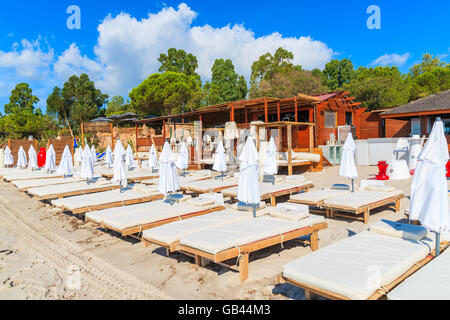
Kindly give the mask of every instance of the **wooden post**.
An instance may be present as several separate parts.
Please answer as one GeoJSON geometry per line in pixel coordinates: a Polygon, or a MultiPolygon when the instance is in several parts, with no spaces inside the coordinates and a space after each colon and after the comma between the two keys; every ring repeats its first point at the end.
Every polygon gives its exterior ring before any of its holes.
{"type": "Polygon", "coordinates": [[[138,144],[139,132],[138,125],[136,122],[135,127],[136,143],[135,148],[136,158],[138,162],[140,168],[142,168],[142,164],[139,158],[138,149],[139,145],[138,144]]]}
{"type": "Polygon", "coordinates": [[[166,137],[166,132],[165,119],[163,119],[163,143],[165,143],[166,137]]]}
{"type": "Polygon", "coordinates": [[[313,126],[309,126],[309,152],[312,153],[314,152],[314,141],[313,126]]]}
{"type": "Polygon", "coordinates": [[[295,122],[298,122],[298,102],[296,97],[295,100],[295,122]]]}
{"type": "Polygon", "coordinates": [[[264,101],[265,118],[265,123],[268,123],[268,105],[267,98],[264,99],[265,103],[264,101]]]}
{"type": "Polygon", "coordinates": [[[245,115],[245,123],[248,123],[248,111],[246,105],[244,109],[245,115]]]}
{"type": "Polygon", "coordinates": [[[112,145],[112,149],[113,151],[115,146],[114,139],[114,134],[113,125],[111,121],[110,125],[111,141],[112,145]]]}
{"type": "Polygon", "coordinates": [[[310,243],[311,249],[313,252],[318,250],[318,232],[316,231],[312,233],[310,237],[310,243]]]}
{"type": "Polygon", "coordinates": [[[258,153],[260,149],[260,134],[259,130],[260,131],[258,126],[256,126],[256,146],[258,153]]]}
{"type": "Polygon", "coordinates": [[[278,102],[277,105],[277,117],[279,123],[281,120],[281,113],[280,106],[280,102],[278,102]]]}
{"type": "Polygon", "coordinates": [[[249,253],[243,253],[240,258],[239,263],[239,269],[240,281],[243,282],[248,278],[249,268],[249,253]]]}
{"type": "Polygon", "coordinates": [[[287,132],[288,150],[288,175],[290,175],[290,177],[293,173],[292,158],[292,126],[290,123],[287,127],[287,132]]]}
{"type": "Polygon", "coordinates": [[[235,113],[234,104],[231,104],[230,119],[231,122],[234,122],[235,120],[235,113]]]}
{"type": "Polygon", "coordinates": [[[82,148],[84,149],[85,146],[84,145],[85,141],[84,143],[84,123],[81,123],[81,127],[82,143],[82,148]]]}

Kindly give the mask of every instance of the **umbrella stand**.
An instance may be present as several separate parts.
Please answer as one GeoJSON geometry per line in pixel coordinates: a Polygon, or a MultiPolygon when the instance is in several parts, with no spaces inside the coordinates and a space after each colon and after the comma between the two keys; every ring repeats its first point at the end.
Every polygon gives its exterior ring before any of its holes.
{"type": "Polygon", "coordinates": [[[435,246],[436,250],[436,256],[437,258],[440,254],[440,233],[438,232],[436,232],[436,242],[435,246]]]}

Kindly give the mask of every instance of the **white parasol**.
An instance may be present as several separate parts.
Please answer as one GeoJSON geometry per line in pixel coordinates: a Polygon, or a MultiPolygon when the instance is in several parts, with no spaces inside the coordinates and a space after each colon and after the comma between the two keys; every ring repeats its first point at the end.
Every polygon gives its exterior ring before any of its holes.
{"type": "Polygon", "coordinates": [[[57,169],[57,174],[65,176],[69,176],[73,174],[73,160],[72,155],[68,146],[69,145],[66,145],[59,165],[57,169]]]}
{"type": "Polygon", "coordinates": [[[117,140],[116,145],[114,150],[113,173],[113,177],[112,181],[119,182],[125,189],[127,186],[127,170],[125,166],[125,162],[126,152],[120,140],[117,140]]]}
{"type": "Polygon", "coordinates": [[[4,152],[4,165],[7,166],[12,166],[14,162],[14,160],[11,151],[7,145],[4,152]]]}
{"type": "Polygon", "coordinates": [[[165,142],[162,152],[159,159],[159,171],[160,175],[159,180],[159,184],[158,188],[161,193],[165,195],[175,192],[179,190],[179,184],[178,177],[176,172],[175,157],[168,142],[165,142]]]}
{"type": "Polygon", "coordinates": [[[18,153],[17,167],[24,169],[27,165],[27,161],[26,154],[22,146],[20,146],[18,153]]]}
{"type": "Polygon", "coordinates": [[[345,143],[342,149],[342,155],[339,173],[339,175],[348,178],[352,180],[352,193],[354,190],[354,179],[358,178],[358,174],[354,158],[355,154],[356,146],[351,133],[349,133],[345,143]]]}
{"type": "Polygon", "coordinates": [[[90,181],[89,180],[93,178],[94,172],[92,157],[92,150],[88,148],[90,147],[86,144],[85,148],[82,153],[81,159],[81,164],[80,177],[83,179],[87,179],[88,183],[90,181]]]}
{"type": "Polygon", "coordinates": [[[33,146],[31,145],[28,152],[29,159],[28,164],[28,168],[33,170],[38,169],[37,156],[37,154],[33,146]]]}
{"type": "Polygon", "coordinates": [[[46,159],[44,168],[49,172],[50,171],[54,171],[56,168],[56,154],[52,144],[51,144],[47,150],[46,153],[46,159]]]}

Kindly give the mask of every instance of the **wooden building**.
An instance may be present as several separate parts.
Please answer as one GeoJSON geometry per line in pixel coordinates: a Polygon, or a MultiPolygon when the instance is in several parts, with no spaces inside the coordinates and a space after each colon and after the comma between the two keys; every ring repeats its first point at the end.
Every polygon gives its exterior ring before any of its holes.
{"type": "MultiPolygon", "coordinates": [[[[167,124],[175,125],[179,123],[191,123],[201,120],[203,128],[223,128],[226,122],[235,122],[239,126],[249,126],[250,122],[261,121],[265,123],[282,122],[304,123],[306,125],[297,125],[292,132],[293,147],[296,149],[313,148],[326,144],[332,133],[337,139],[339,126],[351,125],[356,127],[356,135],[359,136],[359,122],[360,116],[364,111],[353,97],[349,96],[349,92],[340,91],[331,93],[313,96],[300,94],[295,97],[283,99],[264,97],[255,99],[230,102],[203,108],[192,112],[136,121],[136,131],[139,125],[145,124],[152,127],[160,127],[159,131],[163,138],[169,138],[167,130],[167,124]],[[310,140],[310,130],[313,130],[313,138],[310,140]]],[[[281,134],[283,143],[287,141],[285,129],[281,134]]]]}

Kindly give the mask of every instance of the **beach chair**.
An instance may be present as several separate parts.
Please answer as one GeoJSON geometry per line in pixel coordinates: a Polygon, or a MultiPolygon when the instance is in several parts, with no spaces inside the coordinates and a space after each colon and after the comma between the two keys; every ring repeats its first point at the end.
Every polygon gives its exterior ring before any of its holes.
{"type": "MultiPolygon", "coordinates": [[[[131,170],[127,172],[127,178],[130,183],[137,183],[146,180],[154,179],[159,178],[159,173],[152,173],[151,170],[147,169],[134,169],[136,170],[131,170]]],[[[113,174],[112,169],[105,169],[107,170],[102,170],[101,173],[102,177],[107,179],[111,179],[113,178],[113,174]]]]}
{"type": "Polygon", "coordinates": [[[118,189],[110,191],[87,194],[61,199],[51,201],[52,205],[73,213],[81,215],[87,212],[128,205],[154,201],[162,199],[165,197],[159,191],[152,189],[145,189],[137,186],[133,186],[122,192],[118,189]]]}
{"type": "Polygon", "coordinates": [[[421,269],[407,278],[388,294],[388,300],[450,300],[450,250],[447,249],[421,269]]]}
{"type": "Polygon", "coordinates": [[[396,190],[387,192],[363,190],[325,199],[321,205],[322,209],[326,210],[326,216],[329,218],[341,217],[359,220],[364,222],[364,224],[368,224],[370,219],[370,214],[371,210],[385,206],[390,204],[394,204],[394,209],[397,214],[401,209],[401,199],[406,196],[400,191],[396,190]]]}
{"type": "MultiPolygon", "coordinates": [[[[42,179],[20,180],[16,180],[11,182],[20,190],[18,191],[28,191],[28,189],[53,185],[57,185],[73,183],[80,182],[84,180],[77,176],[73,176],[75,177],[63,178],[58,178],[42,179]]],[[[99,179],[99,176],[95,177],[99,179]]]]}
{"type": "Polygon", "coordinates": [[[184,199],[171,205],[165,200],[161,200],[148,203],[140,204],[124,207],[108,209],[99,211],[89,212],[85,214],[85,220],[104,229],[117,232],[122,236],[132,236],[138,234],[138,239],[143,231],[173,222],[191,218],[226,209],[223,205],[208,199],[200,198],[192,198],[184,195],[184,199]]]}
{"type": "MultiPolygon", "coordinates": [[[[311,182],[304,179],[300,179],[296,180],[284,180],[280,182],[276,182],[275,185],[269,182],[259,182],[261,196],[261,200],[266,200],[270,199],[271,205],[276,207],[276,198],[287,195],[292,195],[301,192],[307,192],[315,186],[311,182]]],[[[233,188],[228,188],[221,191],[224,196],[229,197],[233,199],[237,199],[238,187],[231,187],[233,188]]]]}
{"type": "Polygon", "coordinates": [[[56,172],[52,173],[47,173],[47,171],[42,169],[40,170],[32,171],[28,169],[24,169],[24,170],[15,171],[13,172],[4,174],[2,177],[3,180],[11,182],[14,181],[27,180],[46,179],[63,178],[63,176],[57,174],[56,172]]]}
{"type": "Polygon", "coordinates": [[[230,177],[232,178],[227,178],[223,180],[219,179],[211,179],[195,181],[189,181],[182,183],[180,183],[180,187],[183,192],[194,192],[197,194],[212,193],[216,193],[229,188],[237,186],[239,181],[238,178],[230,177]]]}
{"type": "Polygon", "coordinates": [[[200,231],[183,235],[179,238],[179,251],[194,257],[196,264],[201,266],[205,266],[210,262],[222,265],[235,270],[239,270],[239,277],[242,283],[248,278],[249,270],[249,254],[275,245],[282,245],[286,242],[292,240],[302,237],[309,236],[309,241],[307,241],[313,251],[318,250],[318,235],[319,231],[327,228],[327,224],[323,221],[323,217],[306,214],[303,219],[297,220],[284,219],[273,216],[264,216],[235,222],[217,226],[200,231]],[[236,257],[238,261],[238,266],[223,263],[236,257]]]}
{"type": "Polygon", "coordinates": [[[289,200],[290,203],[301,204],[308,205],[320,209],[322,206],[324,201],[331,198],[351,193],[350,191],[340,190],[326,189],[321,190],[316,190],[310,191],[306,193],[301,193],[291,196],[289,200]]]}
{"type": "Polygon", "coordinates": [[[434,247],[434,241],[425,228],[411,225],[387,221],[384,220],[370,226],[367,230],[300,258],[285,265],[279,279],[280,283],[287,283],[304,289],[307,298],[311,298],[314,293],[329,299],[348,300],[369,300],[385,298],[387,294],[405,278],[422,267],[431,260],[434,247]]]}
{"type": "Polygon", "coordinates": [[[38,187],[28,188],[27,193],[35,197],[39,200],[62,199],[64,198],[101,192],[114,190],[120,188],[119,182],[112,182],[108,180],[102,179],[95,179],[88,184],[86,181],[76,181],[74,182],[51,185],[47,185],[38,187]]]}
{"type": "Polygon", "coordinates": [[[172,252],[180,251],[180,241],[181,237],[197,232],[216,227],[222,226],[227,224],[246,220],[253,219],[253,213],[249,212],[245,212],[227,208],[221,211],[185,220],[175,222],[144,231],[142,235],[142,242],[147,246],[153,244],[166,248],[168,257],[172,252]]]}

